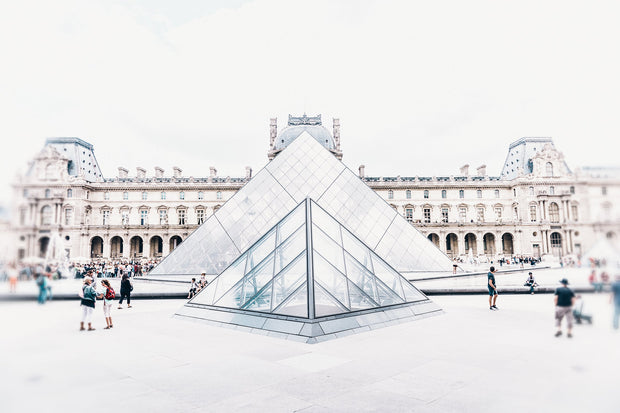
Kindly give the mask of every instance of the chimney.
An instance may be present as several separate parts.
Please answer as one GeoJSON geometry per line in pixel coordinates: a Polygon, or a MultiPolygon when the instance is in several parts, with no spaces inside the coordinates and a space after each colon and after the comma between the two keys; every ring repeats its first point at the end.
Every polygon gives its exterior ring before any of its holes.
{"type": "Polygon", "coordinates": [[[209,167],[210,171],[210,177],[212,178],[217,176],[217,171],[215,167],[211,166],[209,167]]]}
{"type": "Polygon", "coordinates": [[[469,174],[469,164],[464,164],[460,169],[460,174],[463,176],[468,176],[469,174]]]}
{"type": "Polygon", "coordinates": [[[272,150],[277,136],[277,118],[270,118],[270,147],[272,150]]]}
{"type": "Polygon", "coordinates": [[[155,177],[158,178],[163,178],[164,171],[165,170],[160,167],[157,166],[153,169],[155,169],[155,177]]]}
{"type": "Polygon", "coordinates": [[[480,176],[486,176],[486,165],[482,165],[477,168],[477,175],[480,176]]]}
{"type": "Polygon", "coordinates": [[[182,170],[178,167],[173,167],[173,177],[176,178],[181,178],[182,174],[182,170]]]}
{"type": "Polygon", "coordinates": [[[145,169],[141,167],[137,167],[136,170],[136,177],[141,179],[145,178],[146,174],[146,170],[145,169]]]}
{"type": "Polygon", "coordinates": [[[127,178],[128,176],[128,172],[129,172],[126,168],[122,167],[118,167],[118,177],[121,178],[127,178]]]}
{"type": "Polygon", "coordinates": [[[365,176],[365,165],[360,165],[359,168],[359,176],[360,178],[364,178],[365,176]]]}
{"type": "Polygon", "coordinates": [[[340,122],[339,118],[333,118],[333,135],[336,147],[336,150],[340,151],[340,122]]]}
{"type": "Polygon", "coordinates": [[[246,166],[245,169],[246,172],[245,179],[248,180],[252,177],[252,168],[248,166],[246,166]]]}

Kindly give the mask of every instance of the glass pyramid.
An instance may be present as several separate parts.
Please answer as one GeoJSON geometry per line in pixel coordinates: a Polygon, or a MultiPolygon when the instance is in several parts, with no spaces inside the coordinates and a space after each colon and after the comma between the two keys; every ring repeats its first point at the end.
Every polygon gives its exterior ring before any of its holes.
{"type": "MultiPolygon", "coordinates": [[[[149,275],[155,276],[207,274],[216,275],[231,264],[242,252],[264,238],[265,233],[284,218],[288,212],[308,197],[317,201],[326,212],[345,226],[350,234],[388,262],[399,272],[452,271],[452,261],[410,224],[356,175],[305,131],[264,168],[163,260],[149,275]]],[[[351,245],[351,256],[363,265],[372,265],[355,255],[355,245],[351,245]]],[[[335,229],[323,228],[326,235],[335,229]]],[[[347,262],[343,256],[343,266],[347,262]]]]}
{"type": "Polygon", "coordinates": [[[188,303],[194,305],[201,305],[311,319],[350,313],[357,311],[427,300],[425,296],[347,229],[339,223],[315,202],[307,198],[243,253],[209,285],[188,303]]]}

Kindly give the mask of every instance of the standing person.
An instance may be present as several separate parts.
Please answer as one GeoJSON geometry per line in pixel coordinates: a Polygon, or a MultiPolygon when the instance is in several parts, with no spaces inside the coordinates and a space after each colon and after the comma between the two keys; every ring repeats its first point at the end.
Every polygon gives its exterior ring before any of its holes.
{"type": "Polygon", "coordinates": [[[134,290],[128,275],[124,274],[122,278],[121,283],[120,291],[121,297],[119,303],[118,309],[122,309],[123,298],[127,298],[127,308],[131,308],[130,302],[131,300],[131,291],[134,290]]]}
{"type": "Polygon", "coordinates": [[[82,317],[80,324],[80,331],[85,330],[84,325],[85,321],[88,325],[88,331],[92,331],[96,329],[92,327],[91,321],[95,306],[95,302],[97,298],[101,298],[103,295],[98,296],[96,290],[92,284],[93,280],[91,277],[84,277],[84,284],[82,287],[83,298],[81,299],[82,317]]]}
{"type": "Polygon", "coordinates": [[[620,274],[616,274],[614,283],[611,286],[612,293],[609,300],[613,300],[614,307],[613,324],[613,328],[617,330],[619,329],[620,309],[620,274]]]}
{"type": "Polygon", "coordinates": [[[110,283],[107,279],[102,281],[102,283],[105,288],[103,308],[105,320],[107,325],[104,329],[108,329],[113,328],[113,325],[111,315],[111,310],[115,296],[115,293],[110,283]]]}
{"type": "Polygon", "coordinates": [[[496,302],[498,295],[495,277],[494,274],[496,270],[494,266],[491,266],[489,271],[487,275],[488,275],[488,285],[487,285],[489,293],[489,302],[490,310],[498,310],[498,307],[496,306],[496,302]]]}
{"type": "Polygon", "coordinates": [[[8,274],[10,285],[10,293],[14,293],[16,292],[17,282],[19,274],[19,273],[14,262],[9,265],[8,274]]]}
{"type": "Polygon", "coordinates": [[[561,323],[564,316],[566,316],[567,326],[567,337],[571,339],[572,335],[573,317],[572,308],[576,298],[574,292],[568,287],[569,281],[565,278],[559,281],[563,286],[556,289],[554,298],[555,310],[556,326],[558,330],[554,336],[558,337],[562,335],[561,323]]]}
{"type": "Polygon", "coordinates": [[[47,296],[47,290],[48,280],[46,275],[42,273],[39,273],[37,279],[37,284],[39,288],[38,303],[41,304],[45,304],[47,296]]]}

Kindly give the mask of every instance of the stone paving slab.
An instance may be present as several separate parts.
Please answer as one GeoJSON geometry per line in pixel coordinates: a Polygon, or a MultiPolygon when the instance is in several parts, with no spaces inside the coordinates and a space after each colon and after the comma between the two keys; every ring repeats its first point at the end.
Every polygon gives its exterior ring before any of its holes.
{"type": "Polygon", "coordinates": [[[573,339],[554,337],[552,296],[544,295],[499,295],[499,311],[488,311],[486,296],[439,296],[434,298],[445,314],[310,345],[171,317],[186,300],[139,300],[132,309],[113,310],[114,328],[105,331],[101,306],[96,307],[93,332],[78,332],[80,309],[74,301],[51,302],[41,306],[33,302],[0,302],[0,322],[3,327],[0,343],[0,381],[2,412],[58,411],[69,412],[100,412],[118,408],[124,411],[198,412],[202,411],[315,412],[383,412],[400,411],[433,412],[617,412],[617,372],[620,365],[620,332],[611,329],[611,309],[607,294],[586,294],[583,298],[594,317],[593,325],[576,325],[573,339]],[[524,395],[524,387],[532,390],[524,395]]]}

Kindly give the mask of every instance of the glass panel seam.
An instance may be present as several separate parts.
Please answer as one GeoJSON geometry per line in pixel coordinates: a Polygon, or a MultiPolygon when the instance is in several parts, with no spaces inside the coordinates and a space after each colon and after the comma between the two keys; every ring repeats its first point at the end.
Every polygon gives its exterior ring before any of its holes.
{"type": "MultiPolygon", "coordinates": [[[[387,225],[385,230],[382,235],[377,242],[374,248],[372,248],[373,251],[377,248],[384,237],[388,231],[394,221],[399,215],[400,214],[396,214],[392,220],[390,221],[389,225],[387,225]]],[[[409,223],[408,225],[410,225],[409,223]]]]}
{"type": "Polygon", "coordinates": [[[266,166],[264,170],[269,173],[269,174],[274,180],[274,181],[278,183],[278,184],[282,189],[292,200],[294,202],[299,204],[301,201],[298,202],[286,189],[280,182],[271,172],[266,166]]]}
{"type": "Polygon", "coordinates": [[[304,287],[304,283],[303,282],[291,293],[277,306],[271,311],[271,313],[275,313],[277,311],[283,306],[292,300],[299,291],[304,287]]]}
{"type": "Polygon", "coordinates": [[[347,168],[345,165],[344,167],[338,174],[321,194],[317,199],[317,201],[321,199],[325,194],[332,186],[338,179],[347,168]]]}
{"type": "Polygon", "coordinates": [[[322,285],[319,281],[315,281],[322,292],[326,294],[338,304],[346,311],[351,311],[349,310],[351,309],[346,306],[338,299],[329,292],[326,287],[322,286],[322,285]]]}
{"type": "Polygon", "coordinates": [[[306,252],[307,250],[306,258],[307,270],[306,268],[307,276],[307,292],[308,314],[309,319],[315,319],[314,286],[313,259],[312,234],[312,219],[310,198],[305,198],[306,208],[306,252]]]}

